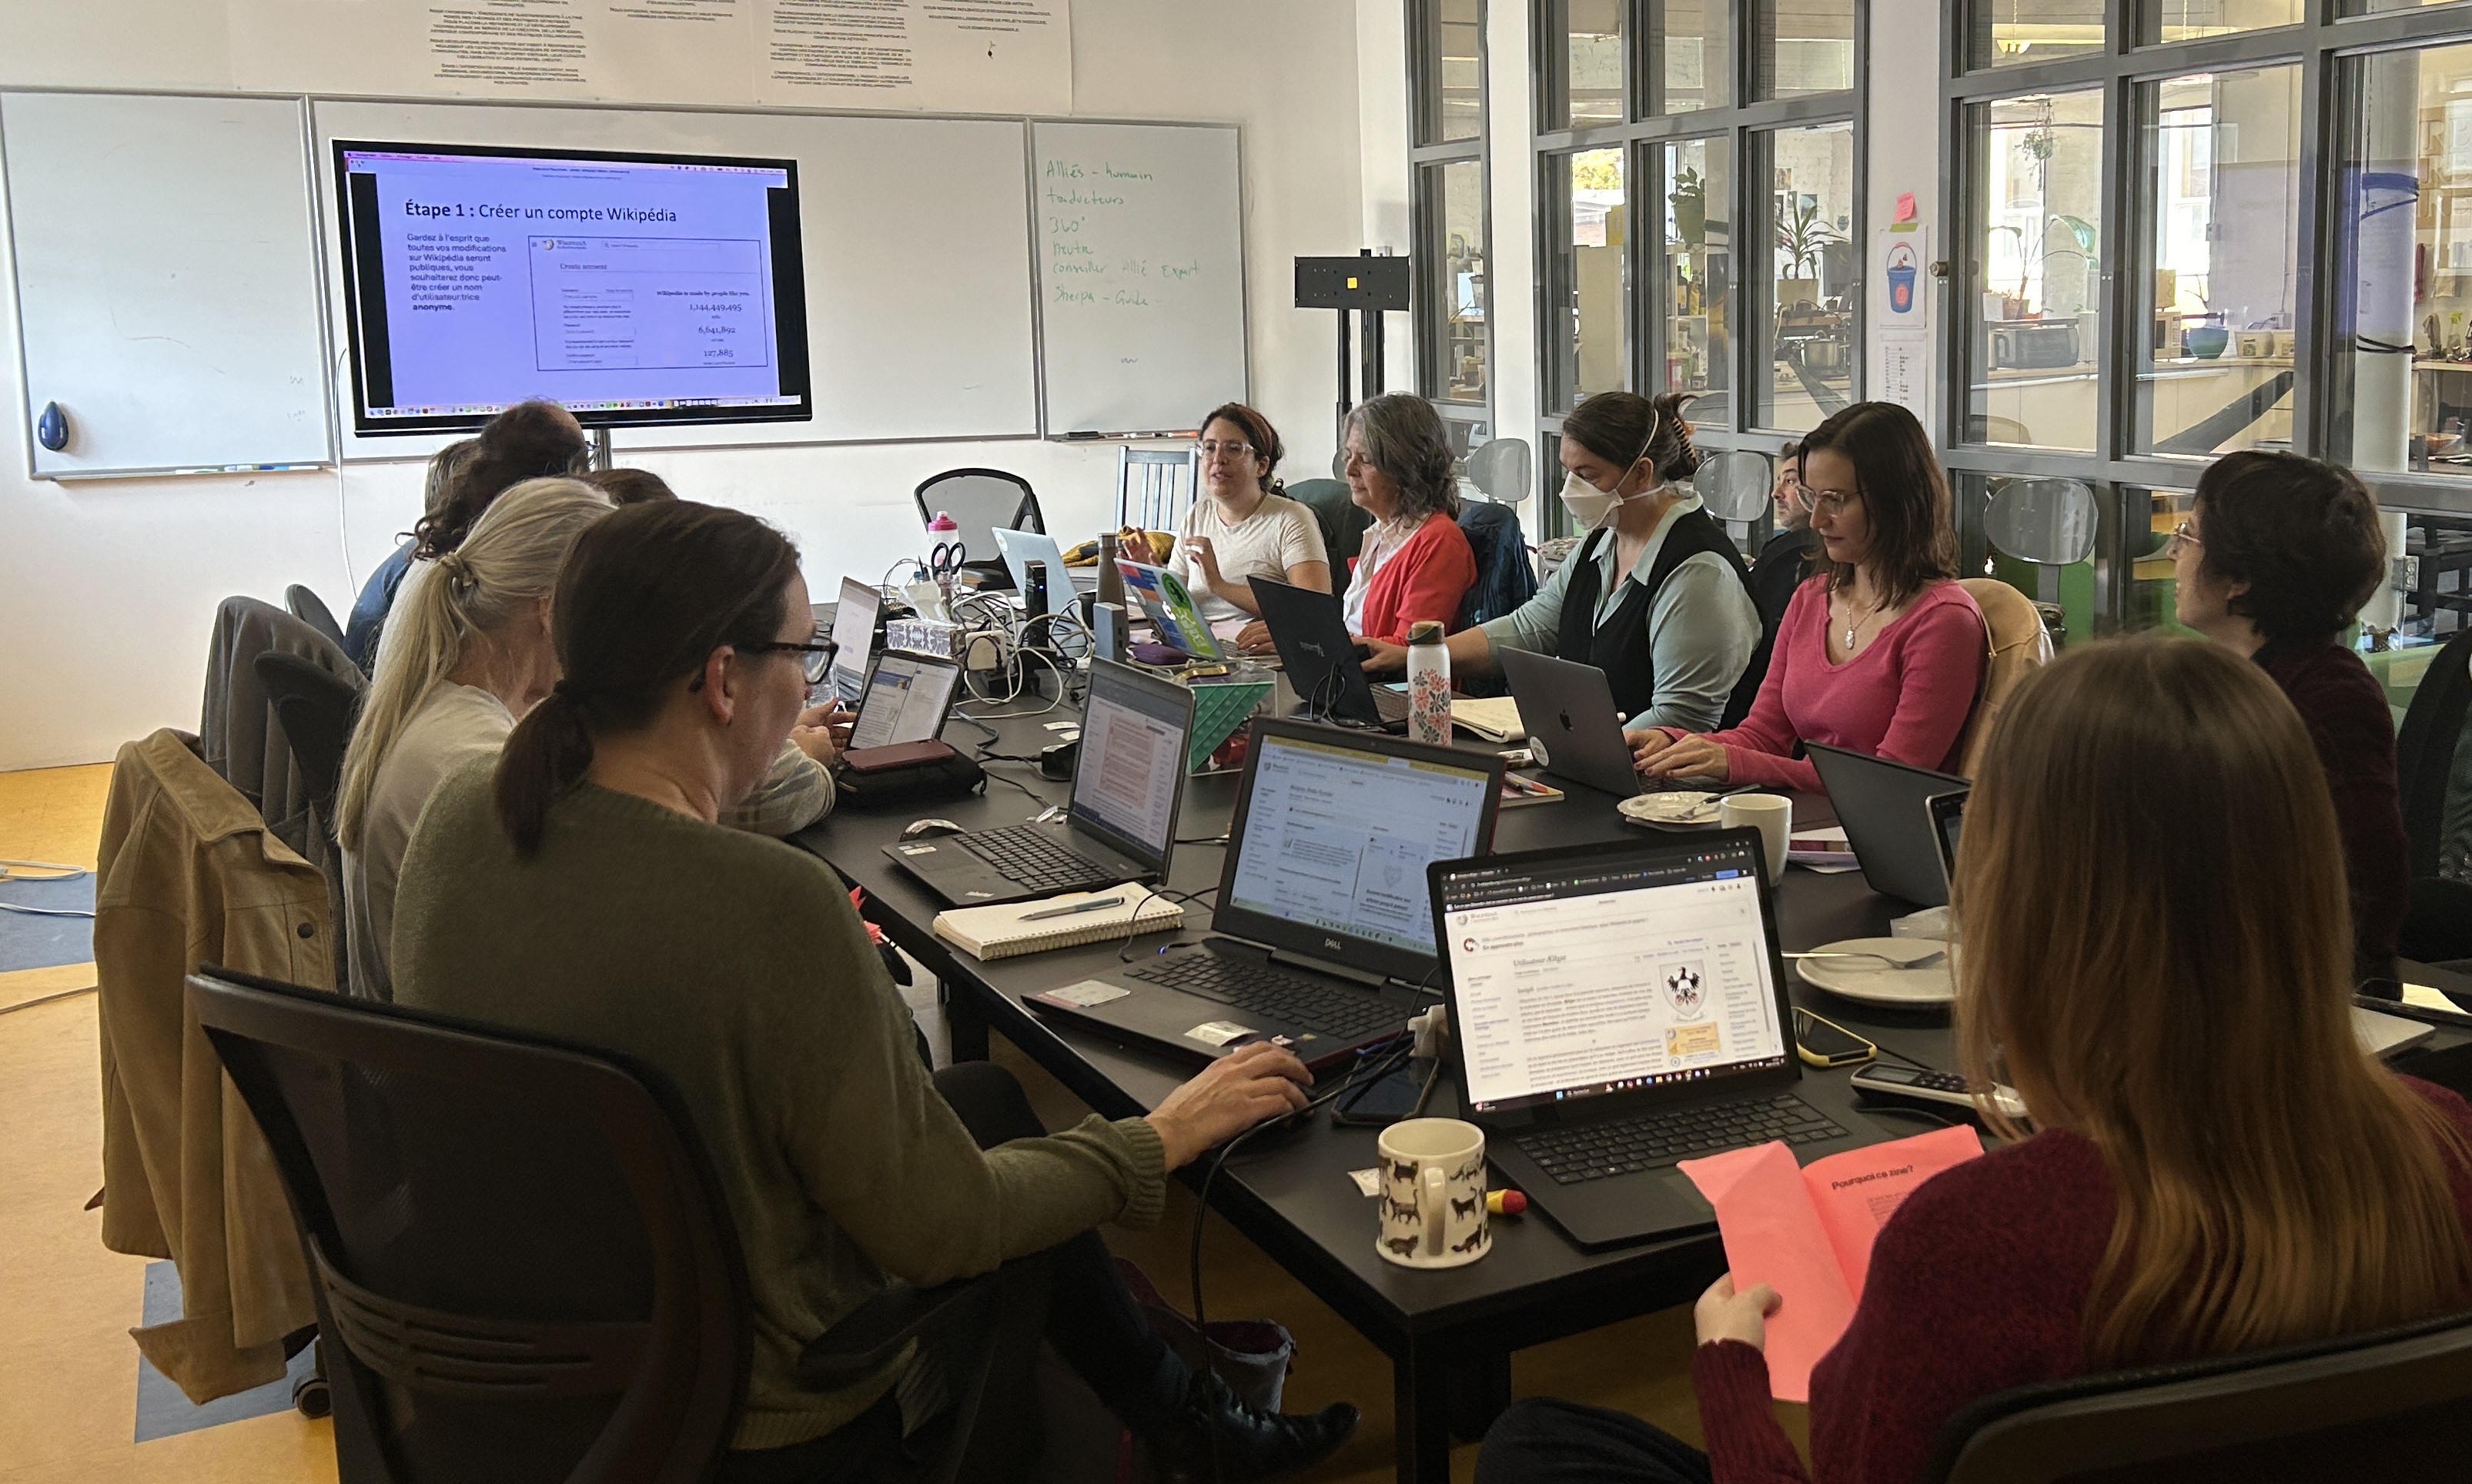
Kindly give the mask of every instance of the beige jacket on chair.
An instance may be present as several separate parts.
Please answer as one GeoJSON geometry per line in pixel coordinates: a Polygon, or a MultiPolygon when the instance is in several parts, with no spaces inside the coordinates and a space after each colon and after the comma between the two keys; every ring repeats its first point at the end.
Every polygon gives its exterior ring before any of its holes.
{"type": "Polygon", "coordinates": [[[1961,736],[1960,754],[1962,776],[1975,778],[1996,722],[2010,695],[2032,671],[2050,662],[2054,653],[2040,612],[2032,601],[2009,584],[1993,578],[1967,578],[1958,584],[1974,599],[1986,627],[1987,657],[1978,696],[1961,736]]]}
{"type": "Polygon", "coordinates": [[[131,1331],[143,1354],[199,1403],[275,1379],[285,1372],[281,1337],[316,1322],[313,1297],[295,1224],[268,1146],[200,1027],[187,1017],[183,977],[207,963],[315,987],[332,988],[328,887],[321,872],[275,837],[255,808],[195,752],[196,740],[166,728],[118,753],[100,843],[94,935],[105,1119],[103,1242],[113,1251],[175,1260],[182,1285],[182,1317],[131,1331]]]}

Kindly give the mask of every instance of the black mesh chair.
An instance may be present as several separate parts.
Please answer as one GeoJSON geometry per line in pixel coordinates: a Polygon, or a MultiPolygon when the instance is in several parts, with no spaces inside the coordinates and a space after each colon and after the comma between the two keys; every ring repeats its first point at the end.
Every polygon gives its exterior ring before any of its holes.
{"type": "MultiPolygon", "coordinates": [[[[749,1294],[725,1200],[678,1096],[658,1072],[616,1055],[209,968],[187,979],[189,1005],[266,1135],[296,1214],[316,1290],[323,1359],[332,1381],[339,1475],[347,1484],[694,1484],[711,1474],[743,1405],[749,1344],[749,1294]]],[[[1045,1309],[1047,1267],[1034,1259],[927,1292],[893,1285],[808,1348],[801,1377],[820,1387],[864,1376],[915,1341],[940,1359],[950,1420],[916,1477],[934,1482],[958,1477],[975,1436],[1006,1453],[1020,1451],[1023,1425],[980,1425],[983,1402],[1024,1395],[1045,1309]],[[1021,1369],[990,1384],[1000,1361],[1021,1369]]]]}
{"type": "Polygon", "coordinates": [[[1010,577],[992,536],[996,528],[1045,533],[1042,514],[1033,488],[1022,477],[1004,471],[976,467],[946,470],[919,483],[914,493],[923,526],[941,510],[954,518],[969,567],[983,577],[982,586],[1010,586],[1010,577]]]}
{"type": "Polygon", "coordinates": [[[335,674],[311,660],[276,649],[256,655],[251,667],[307,790],[311,822],[325,849],[306,853],[327,877],[334,930],[329,937],[334,949],[337,985],[350,984],[349,920],[335,814],[341,769],[364,687],[346,676],[335,674]]]}
{"type": "Polygon", "coordinates": [[[2377,1331],[2252,1354],[2113,1373],[2021,1387],[1982,1399],[1952,1416],[1937,1437],[1921,1484],[2297,1484],[2338,1479],[2460,1479],[2472,1476],[2472,1313],[2455,1313],[2377,1331]]]}
{"type": "Polygon", "coordinates": [[[310,588],[301,584],[291,584],[286,591],[286,605],[292,615],[310,624],[340,647],[345,645],[345,632],[324,601],[310,588]]]}

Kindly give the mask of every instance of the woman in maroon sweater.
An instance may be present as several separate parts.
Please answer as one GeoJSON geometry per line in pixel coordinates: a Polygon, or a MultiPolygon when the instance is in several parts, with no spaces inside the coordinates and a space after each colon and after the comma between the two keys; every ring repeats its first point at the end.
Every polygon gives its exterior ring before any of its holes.
{"type": "Polygon", "coordinates": [[[2338,641],[2387,573],[2387,553],[2374,501],[2349,469],[2287,453],[2243,452],[2219,459],[2199,478],[2192,513],[2175,534],[2175,615],[2180,623],[2261,665],[2292,702],[2307,728],[2333,797],[2342,846],[2355,936],[2355,982],[2390,997],[2397,996],[2397,938],[2410,903],[2409,845],[2400,811],[2394,725],[2383,690],[2357,655],[2338,641]]]}
{"type": "Polygon", "coordinates": [[[1999,724],[1969,807],[1952,910],[1962,926],[1957,1024],[1962,1061],[1979,1086],[1999,1067],[2031,1110],[2032,1136],[1990,1115],[2007,1145],[1921,1185],[1881,1230],[1854,1320],[1811,1376],[1811,1474],[1773,1415],[1763,1346],[1766,1316],[1795,1297],[1722,1279],[1700,1300],[1694,1373],[1706,1454],[1623,1414],[1556,1402],[1522,1402],[1495,1424],[1479,1465],[1479,1484],[1818,1480],[1897,1484],[1915,1478],[1947,1418],[1973,1400],[2019,1385],[2151,1363],[2248,1351],[2400,1323],[2472,1301],[2472,1108],[2453,1093],[2390,1073],[2357,1050],[2348,1020],[2350,930],[2332,805],[2306,731],[2264,671],[2216,646],[2140,640],[2078,648],[2024,684],[1999,724]]]}

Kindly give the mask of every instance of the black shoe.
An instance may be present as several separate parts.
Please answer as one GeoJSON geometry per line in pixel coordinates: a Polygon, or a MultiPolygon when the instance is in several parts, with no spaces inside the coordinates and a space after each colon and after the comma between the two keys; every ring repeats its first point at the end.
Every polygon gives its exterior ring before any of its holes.
{"type": "Polygon", "coordinates": [[[1203,1369],[1191,1376],[1184,1403],[1162,1434],[1148,1439],[1154,1469],[1165,1484],[1248,1484],[1299,1470],[1327,1456],[1351,1435],[1360,1416],[1355,1405],[1340,1402],[1311,1415],[1259,1411],[1240,1402],[1217,1374],[1203,1369]]]}

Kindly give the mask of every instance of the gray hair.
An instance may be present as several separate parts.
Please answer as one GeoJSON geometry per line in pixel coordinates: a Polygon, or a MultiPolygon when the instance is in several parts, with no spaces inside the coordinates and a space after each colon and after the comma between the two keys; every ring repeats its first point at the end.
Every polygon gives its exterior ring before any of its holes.
{"type": "Polygon", "coordinates": [[[1343,441],[1351,432],[1359,436],[1366,460],[1396,484],[1400,493],[1399,518],[1419,521],[1436,512],[1456,517],[1460,510],[1452,450],[1442,419],[1428,400],[1411,393],[1393,392],[1372,398],[1350,411],[1342,431],[1343,441]]]}

